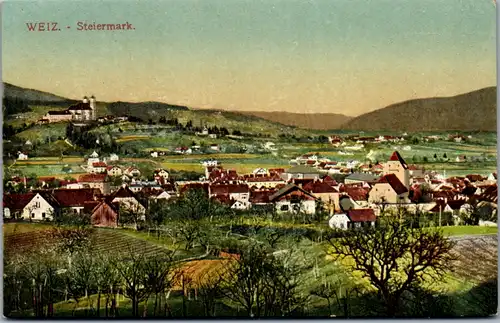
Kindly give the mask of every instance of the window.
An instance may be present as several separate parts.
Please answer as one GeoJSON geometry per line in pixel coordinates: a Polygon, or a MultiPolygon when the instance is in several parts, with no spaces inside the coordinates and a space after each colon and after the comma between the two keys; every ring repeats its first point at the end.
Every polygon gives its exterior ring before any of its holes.
{"type": "Polygon", "coordinates": [[[78,211],[77,209],[73,209],[75,215],[76,213],[77,215],[78,211]]]}
{"type": "Polygon", "coordinates": [[[47,213],[42,213],[42,218],[45,218],[46,214],[47,213]]]}
{"type": "Polygon", "coordinates": [[[40,208],[40,202],[35,202],[34,205],[35,208],[40,208]]]}
{"type": "Polygon", "coordinates": [[[289,206],[287,205],[282,205],[280,209],[282,211],[288,211],[289,210],[289,206]]]}
{"type": "Polygon", "coordinates": [[[35,213],[31,213],[31,218],[34,218],[35,217],[35,213]]]}

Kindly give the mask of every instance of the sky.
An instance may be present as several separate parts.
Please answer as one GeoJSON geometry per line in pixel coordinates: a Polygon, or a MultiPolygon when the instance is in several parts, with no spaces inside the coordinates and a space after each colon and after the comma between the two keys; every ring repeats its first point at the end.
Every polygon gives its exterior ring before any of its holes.
{"type": "Polygon", "coordinates": [[[72,98],[95,94],[98,101],[158,101],[198,108],[258,111],[280,111],[314,113],[340,113],[355,116],[409,99],[460,94],[496,84],[495,8],[491,0],[201,0],[93,1],[51,0],[35,1],[7,0],[2,5],[2,76],[4,81],[20,86],[37,89],[72,98]],[[135,29],[123,31],[77,31],[78,21],[90,23],[131,23],[135,29]],[[29,32],[26,23],[57,22],[61,32],[29,32]]]}

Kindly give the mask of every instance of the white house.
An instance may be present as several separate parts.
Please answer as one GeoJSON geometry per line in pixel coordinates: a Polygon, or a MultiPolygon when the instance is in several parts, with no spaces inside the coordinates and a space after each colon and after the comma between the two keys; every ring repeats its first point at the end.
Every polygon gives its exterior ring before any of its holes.
{"type": "Polygon", "coordinates": [[[38,192],[24,208],[22,214],[22,219],[43,220],[48,219],[48,220],[52,219],[56,211],[57,203],[50,195],[46,194],[43,196],[38,192]]]}
{"type": "Polygon", "coordinates": [[[329,226],[333,229],[340,229],[359,228],[365,226],[375,226],[376,218],[375,214],[373,209],[368,208],[366,209],[350,209],[347,213],[335,214],[330,218],[329,222],[329,226]]]}
{"type": "Polygon", "coordinates": [[[99,157],[98,153],[95,152],[97,151],[93,151],[93,153],[89,156],[92,158],[98,158],[99,157]]]}
{"type": "Polygon", "coordinates": [[[19,152],[18,155],[18,160],[27,160],[28,158],[27,152],[26,154],[22,152],[19,152]]]}
{"type": "Polygon", "coordinates": [[[113,153],[114,154],[110,154],[109,161],[117,161],[119,160],[119,156],[118,155],[113,153]]]}
{"type": "Polygon", "coordinates": [[[269,197],[270,202],[272,202],[275,206],[276,211],[279,213],[297,213],[302,212],[306,214],[315,214],[316,210],[316,202],[317,198],[312,194],[293,184],[289,184],[279,190],[269,197]]]}
{"type": "Polygon", "coordinates": [[[202,162],[203,166],[206,167],[213,167],[218,166],[218,161],[214,159],[209,159],[211,160],[206,160],[202,162]]]}
{"type": "Polygon", "coordinates": [[[158,152],[157,151],[153,151],[150,153],[151,157],[156,158],[158,157],[158,152]]]}

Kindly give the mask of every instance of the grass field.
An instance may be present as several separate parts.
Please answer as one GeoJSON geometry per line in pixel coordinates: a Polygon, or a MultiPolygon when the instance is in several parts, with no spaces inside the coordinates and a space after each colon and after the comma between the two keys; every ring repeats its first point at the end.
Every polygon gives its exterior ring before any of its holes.
{"type": "Polygon", "coordinates": [[[475,226],[445,226],[440,228],[443,230],[444,235],[452,236],[475,235],[492,234],[496,234],[498,233],[498,229],[497,227],[475,226]]]}

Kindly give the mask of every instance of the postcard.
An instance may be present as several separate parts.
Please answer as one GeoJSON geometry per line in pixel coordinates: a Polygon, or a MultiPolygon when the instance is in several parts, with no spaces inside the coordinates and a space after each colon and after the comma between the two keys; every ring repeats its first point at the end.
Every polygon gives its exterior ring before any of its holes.
{"type": "Polygon", "coordinates": [[[188,0],[124,0],[25,1],[7,0],[2,5],[3,169],[3,314],[9,318],[113,318],[117,319],[268,318],[388,318],[489,317],[497,314],[497,198],[496,0],[288,0],[188,0]]]}

